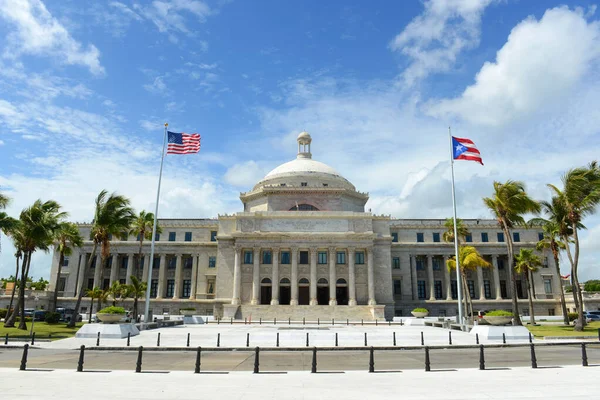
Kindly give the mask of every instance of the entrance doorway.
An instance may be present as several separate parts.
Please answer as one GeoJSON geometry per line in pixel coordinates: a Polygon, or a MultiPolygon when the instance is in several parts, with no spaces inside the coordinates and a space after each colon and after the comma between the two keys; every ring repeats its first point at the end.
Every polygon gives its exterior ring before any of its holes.
{"type": "Polygon", "coordinates": [[[291,284],[289,279],[288,278],[284,278],[280,280],[279,297],[279,304],[282,305],[290,305],[291,295],[291,284]]]}
{"type": "Polygon", "coordinates": [[[336,283],[336,296],[337,304],[340,305],[348,305],[348,288],[347,283],[345,279],[338,279],[336,283]]]}
{"type": "Polygon", "coordinates": [[[326,279],[322,278],[318,280],[317,285],[317,299],[318,305],[328,305],[329,303],[329,287],[328,282],[326,279]]]}
{"type": "Polygon", "coordinates": [[[301,278],[298,283],[299,288],[298,289],[298,304],[301,305],[309,305],[310,301],[309,279],[305,278],[301,278]]]}
{"type": "Polygon", "coordinates": [[[261,282],[260,300],[260,304],[263,305],[269,305],[271,301],[272,295],[272,284],[270,279],[268,278],[264,278],[261,282]]]}

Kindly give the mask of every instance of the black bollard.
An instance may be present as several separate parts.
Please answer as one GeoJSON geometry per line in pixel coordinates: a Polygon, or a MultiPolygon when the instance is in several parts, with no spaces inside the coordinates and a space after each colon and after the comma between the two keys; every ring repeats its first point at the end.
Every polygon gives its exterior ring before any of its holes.
{"type": "Polygon", "coordinates": [[[218,333],[217,338],[217,347],[220,347],[220,333],[218,333]]]}
{"type": "Polygon", "coordinates": [[[78,363],[77,368],[77,372],[81,372],[83,371],[84,359],[85,345],[81,345],[80,347],[80,351],[78,363]]]}
{"type": "Polygon", "coordinates": [[[32,335],[31,341],[31,345],[34,345],[35,343],[35,332],[33,332],[32,335]]]}
{"type": "Polygon", "coordinates": [[[138,349],[138,355],[136,364],[136,368],[135,372],[139,374],[142,370],[142,362],[143,346],[139,346],[138,349]]]}
{"type": "Polygon", "coordinates": [[[277,321],[275,317],[274,320],[274,325],[276,325],[277,321]]]}
{"type": "Polygon", "coordinates": [[[348,327],[349,323],[349,319],[347,319],[347,324],[346,324],[348,327]]]}
{"type": "Polygon", "coordinates": [[[476,344],[480,345],[479,344],[479,337],[477,332],[476,334],[476,344]]]}
{"type": "Polygon", "coordinates": [[[157,347],[160,347],[160,331],[157,335],[157,347]]]}
{"type": "Polygon", "coordinates": [[[378,321],[379,320],[375,319],[375,325],[378,326],[378,321]]]}
{"type": "Polygon", "coordinates": [[[485,370],[485,365],[484,350],[484,346],[480,344],[479,349],[480,350],[479,353],[480,354],[479,361],[479,369],[481,370],[485,370]]]}
{"type": "Polygon", "coordinates": [[[276,339],[276,347],[279,347],[279,332],[277,332],[276,339]]]}
{"type": "Polygon", "coordinates": [[[452,333],[453,332],[449,331],[449,338],[448,336],[449,341],[449,345],[452,345],[452,333]]]}
{"type": "Polygon", "coordinates": [[[262,325],[262,318],[259,318],[259,325],[262,325]]]}
{"type": "Polygon", "coordinates": [[[506,336],[504,332],[502,335],[503,340],[503,344],[506,344],[506,336]]]}
{"type": "Polygon", "coordinates": [[[247,322],[247,317],[245,317],[244,319],[244,323],[246,326],[247,322]]]}
{"type": "Polygon", "coordinates": [[[391,320],[388,321],[388,326],[391,326],[391,320]]]}
{"type": "Polygon", "coordinates": [[[259,347],[256,347],[255,350],[254,368],[254,373],[259,373],[259,347]]]}
{"type": "Polygon", "coordinates": [[[197,347],[196,357],[195,368],[194,373],[200,373],[201,363],[201,346],[197,347]]]}
{"type": "Polygon", "coordinates": [[[312,360],[311,373],[316,373],[317,371],[317,348],[315,347],[313,347],[312,354],[312,360]]]}
{"type": "Polygon", "coordinates": [[[334,319],[332,317],[332,326],[335,325],[334,319]]]}
{"type": "Polygon", "coordinates": [[[96,346],[99,346],[100,344],[100,331],[99,333],[98,331],[97,336],[96,346]]]}
{"type": "Polygon", "coordinates": [[[233,318],[230,318],[230,325],[234,324],[233,323],[233,318]]]}
{"type": "Polygon", "coordinates": [[[307,331],[306,336],[306,347],[309,347],[309,334],[307,331]]]}
{"type": "Polygon", "coordinates": [[[7,333],[5,336],[5,343],[3,344],[7,345],[8,343],[9,334],[7,333]]]}
{"type": "Polygon", "coordinates": [[[431,370],[430,365],[430,361],[429,348],[427,345],[425,348],[425,371],[427,371],[427,372],[431,370]]]}
{"type": "Polygon", "coordinates": [[[422,331],[421,332],[421,344],[423,347],[424,343],[424,335],[422,331]]]}
{"type": "Polygon", "coordinates": [[[364,346],[365,346],[369,345],[367,343],[367,334],[365,331],[364,336],[364,346]]]}
{"type": "Polygon", "coordinates": [[[25,344],[24,347],[21,362],[20,366],[20,370],[24,371],[26,368],[28,352],[29,344],[25,344]]]}
{"type": "Polygon", "coordinates": [[[532,336],[531,332],[530,331],[528,335],[529,337],[529,343],[532,343],[533,340],[531,339],[533,339],[532,336]]]}
{"type": "Polygon", "coordinates": [[[336,331],[335,336],[335,346],[338,347],[338,334],[336,331]]]}
{"type": "Polygon", "coordinates": [[[361,320],[361,326],[365,325],[364,324],[364,320],[362,318],[361,320]]]}
{"type": "Polygon", "coordinates": [[[537,368],[537,361],[535,352],[534,345],[533,343],[530,344],[531,360],[531,364],[532,368],[537,368]]]}
{"type": "Polygon", "coordinates": [[[369,371],[369,373],[371,373],[375,372],[374,367],[374,349],[372,345],[370,348],[369,371]]]}
{"type": "Polygon", "coordinates": [[[220,318],[221,317],[217,318],[217,323],[219,326],[220,322],[220,318]]]}
{"type": "Polygon", "coordinates": [[[401,318],[400,322],[400,326],[403,326],[403,321],[401,318]]]}
{"type": "Polygon", "coordinates": [[[303,325],[305,325],[305,317],[303,317],[303,325]]]}
{"type": "Polygon", "coordinates": [[[246,347],[249,347],[249,340],[250,336],[248,332],[247,334],[246,343],[246,347]]]}
{"type": "Polygon", "coordinates": [[[582,366],[586,367],[588,366],[588,362],[586,348],[586,344],[584,343],[581,344],[582,358],[582,366]]]}
{"type": "Polygon", "coordinates": [[[320,318],[318,318],[318,325],[320,325],[320,318]]]}
{"type": "Polygon", "coordinates": [[[393,332],[393,346],[396,346],[396,332],[393,332]]]}
{"type": "Polygon", "coordinates": [[[292,318],[288,317],[288,325],[291,325],[291,319],[292,318]]]}
{"type": "Polygon", "coordinates": [[[187,337],[186,347],[190,347],[190,332],[189,334],[188,332],[187,337]]]}
{"type": "Polygon", "coordinates": [[[128,332],[127,341],[127,347],[129,347],[130,346],[130,342],[131,334],[132,333],[128,332]]]}

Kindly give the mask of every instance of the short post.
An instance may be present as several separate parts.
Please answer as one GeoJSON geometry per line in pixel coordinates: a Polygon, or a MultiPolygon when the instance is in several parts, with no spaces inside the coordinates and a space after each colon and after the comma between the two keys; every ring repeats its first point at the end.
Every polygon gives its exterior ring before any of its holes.
{"type": "Polygon", "coordinates": [[[217,338],[217,347],[220,347],[220,333],[218,333],[217,338]]]}
{"type": "Polygon", "coordinates": [[[537,368],[537,361],[535,352],[534,345],[533,343],[530,344],[531,360],[531,364],[532,368],[537,368]]]}
{"type": "Polygon", "coordinates": [[[364,324],[364,320],[362,318],[361,320],[361,326],[365,325],[364,324]]]}
{"type": "Polygon", "coordinates": [[[279,347],[279,332],[277,332],[276,337],[276,347],[279,347]]]}
{"type": "Polygon", "coordinates": [[[305,325],[305,317],[303,317],[303,325],[305,325]]]}
{"type": "Polygon", "coordinates": [[[5,340],[4,344],[7,345],[8,343],[9,334],[7,332],[5,336],[5,340]]]}
{"type": "Polygon", "coordinates": [[[365,331],[364,336],[364,346],[365,346],[369,345],[367,343],[367,334],[365,331]]]}
{"type": "Polygon", "coordinates": [[[378,326],[378,321],[379,320],[375,319],[375,325],[378,326]]]}
{"type": "Polygon", "coordinates": [[[452,331],[449,331],[448,340],[449,338],[449,345],[452,345],[452,331]]]}
{"type": "Polygon", "coordinates": [[[247,317],[245,317],[244,320],[244,325],[248,324],[247,323],[247,317]]]}
{"type": "Polygon", "coordinates": [[[196,357],[194,373],[200,373],[201,365],[201,346],[197,347],[196,357]]]}
{"type": "Polygon", "coordinates": [[[84,359],[85,345],[81,345],[80,347],[80,351],[78,363],[77,368],[77,372],[81,372],[83,371],[84,359]]]}
{"type": "Polygon", "coordinates": [[[158,332],[157,337],[157,347],[160,347],[160,332],[158,332]]]}
{"type": "Polygon", "coordinates": [[[479,337],[477,332],[476,334],[476,344],[480,345],[479,344],[479,337]]]}
{"type": "Polygon", "coordinates": [[[217,323],[219,326],[220,323],[220,319],[222,318],[218,317],[217,319],[217,323]]]}
{"type": "Polygon", "coordinates": [[[190,347],[190,334],[188,331],[187,338],[186,347],[190,347]]]}
{"type": "Polygon", "coordinates": [[[288,325],[291,325],[291,317],[288,317],[288,325]]]}
{"type": "Polygon", "coordinates": [[[255,346],[255,350],[254,369],[253,373],[259,373],[259,353],[260,351],[258,345],[256,348],[255,346]]]}
{"type": "Polygon", "coordinates": [[[335,346],[338,347],[338,334],[336,331],[335,336],[335,346]]]}
{"type": "Polygon", "coordinates": [[[485,370],[485,364],[484,351],[484,347],[485,346],[481,345],[479,347],[479,369],[481,370],[485,370]]]}
{"type": "Polygon", "coordinates": [[[259,325],[262,325],[262,317],[260,317],[259,320],[259,325]]]}
{"type": "Polygon", "coordinates": [[[320,318],[318,318],[318,325],[320,325],[320,318]]]}
{"type": "Polygon", "coordinates": [[[581,345],[582,357],[582,366],[586,367],[588,366],[588,362],[586,348],[586,343],[582,343],[581,345]]]}
{"type": "Polygon", "coordinates": [[[35,343],[35,332],[33,332],[32,335],[31,341],[31,345],[34,345],[35,343]]]}
{"type": "Polygon", "coordinates": [[[230,325],[234,324],[233,323],[233,318],[230,318],[230,325]]]}
{"type": "Polygon", "coordinates": [[[334,319],[332,317],[332,326],[335,325],[334,319]]]}
{"type": "Polygon", "coordinates": [[[424,343],[424,335],[422,330],[421,332],[421,344],[423,347],[424,343]]]}
{"type": "Polygon", "coordinates": [[[247,333],[246,342],[246,347],[249,347],[249,341],[250,335],[251,334],[247,333]]]}
{"type": "Polygon", "coordinates": [[[128,332],[127,341],[127,347],[131,346],[130,345],[131,332],[128,332]]]}
{"type": "Polygon", "coordinates": [[[307,331],[306,336],[306,347],[309,347],[309,334],[307,331]]]}
{"type": "Polygon", "coordinates": [[[347,322],[346,324],[348,327],[349,323],[349,319],[347,319],[346,323],[347,322]]]}
{"type": "Polygon", "coordinates": [[[276,325],[277,321],[275,317],[274,320],[274,325],[276,325]]]}
{"type": "Polygon", "coordinates": [[[388,326],[391,326],[391,320],[388,320],[388,326]]]}
{"type": "Polygon", "coordinates": [[[400,326],[403,326],[403,321],[401,318],[400,322],[400,326]]]}
{"type": "Polygon", "coordinates": [[[431,370],[430,365],[430,360],[429,347],[427,346],[425,346],[425,371],[427,372],[431,370]]]}
{"type": "Polygon", "coordinates": [[[374,349],[372,345],[370,348],[369,371],[369,373],[371,373],[375,372],[374,367],[374,349]]]}
{"type": "Polygon", "coordinates": [[[139,346],[138,349],[138,355],[136,364],[136,368],[135,372],[139,374],[142,370],[142,362],[143,346],[139,346]]]}
{"type": "Polygon", "coordinates": [[[317,348],[315,347],[313,347],[312,354],[312,360],[311,373],[316,373],[317,371],[317,348]]]}
{"type": "Polygon", "coordinates": [[[24,347],[21,362],[20,366],[20,370],[22,371],[26,370],[27,358],[28,354],[29,344],[25,344],[24,347]]]}
{"type": "Polygon", "coordinates": [[[97,334],[96,346],[99,346],[100,344],[100,335],[101,335],[99,331],[97,334]]]}
{"type": "Polygon", "coordinates": [[[533,340],[532,335],[530,331],[528,335],[529,339],[529,343],[532,343],[533,342],[532,338],[533,340]]]}
{"type": "Polygon", "coordinates": [[[396,332],[393,332],[393,346],[396,346],[396,332]]]}
{"type": "Polygon", "coordinates": [[[504,332],[503,332],[502,336],[503,340],[503,344],[506,344],[506,336],[504,332]]]}

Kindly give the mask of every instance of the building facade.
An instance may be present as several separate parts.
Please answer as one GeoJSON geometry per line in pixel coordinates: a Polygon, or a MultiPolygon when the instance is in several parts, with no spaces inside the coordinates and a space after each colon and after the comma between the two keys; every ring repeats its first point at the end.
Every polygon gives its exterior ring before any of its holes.
{"type": "MultiPolygon", "coordinates": [[[[64,261],[60,280],[56,280],[58,253],[53,256],[50,290],[59,290],[59,303],[67,306],[74,303],[78,288],[107,287],[116,281],[128,283],[139,262],[141,279],[147,281],[150,266],[151,308],[154,314],[177,313],[179,308],[194,307],[199,314],[211,314],[228,318],[311,318],[368,319],[407,315],[416,307],[427,307],[432,315],[457,315],[457,277],[445,267],[447,259],[454,254],[453,244],[443,242],[444,219],[397,219],[364,211],[369,194],[361,192],[330,166],[312,159],[310,134],[303,132],[298,137],[298,157],[274,169],[249,191],[240,195],[244,211],[211,219],[159,219],[163,234],[156,236],[155,260],[149,261],[150,243],[144,242],[142,259],[138,260],[139,243],[135,237],[124,235],[111,241],[111,253],[104,274],[100,277],[99,254],[92,262],[92,269],[84,271],[93,246],[89,240],[64,261]]],[[[510,309],[511,280],[503,234],[495,220],[464,220],[470,234],[465,241],[477,248],[493,267],[478,269],[467,276],[467,287],[474,301],[474,310],[510,309]]],[[[549,254],[541,254],[545,265],[534,273],[535,307],[543,315],[560,314],[558,289],[561,283],[549,254]]],[[[541,233],[534,230],[516,229],[513,234],[516,249],[535,246],[541,233]]],[[[524,312],[527,305],[527,287],[524,278],[518,277],[517,290],[524,312]]],[[[91,225],[80,224],[83,237],[89,237],[91,225]]]]}

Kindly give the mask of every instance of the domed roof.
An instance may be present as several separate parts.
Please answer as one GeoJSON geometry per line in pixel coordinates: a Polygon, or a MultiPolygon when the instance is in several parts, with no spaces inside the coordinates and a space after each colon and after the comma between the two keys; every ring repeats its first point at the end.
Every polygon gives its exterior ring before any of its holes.
{"type": "Polygon", "coordinates": [[[285,163],[275,168],[266,175],[264,179],[272,178],[290,174],[296,175],[306,173],[322,173],[342,177],[335,169],[324,163],[307,158],[298,158],[285,163]]]}

